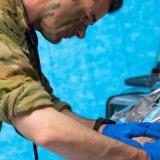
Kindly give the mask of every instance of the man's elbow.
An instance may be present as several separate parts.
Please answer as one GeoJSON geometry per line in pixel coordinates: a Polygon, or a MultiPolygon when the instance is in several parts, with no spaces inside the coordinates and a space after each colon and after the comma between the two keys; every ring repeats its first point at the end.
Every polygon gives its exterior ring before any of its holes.
{"type": "Polygon", "coordinates": [[[53,108],[48,108],[50,107],[36,110],[29,114],[24,114],[26,115],[16,117],[12,122],[13,124],[22,135],[30,140],[36,144],[43,147],[60,139],[59,137],[61,136],[60,128],[57,124],[56,118],[57,120],[58,118],[57,113],[58,115],[61,114],[53,110],[53,108]],[[54,113],[51,113],[52,112],[54,113]]]}
{"type": "Polygon", "coordinates": [[[43,129],[45,130],[42,129],[41,131],[34,135],[33,142],[39,146],[45,147],[52,143],[54,143],[57,139],[58,136],[57,136],[56,132],[52,132],[52,134],[49,130],[43,129]]]}

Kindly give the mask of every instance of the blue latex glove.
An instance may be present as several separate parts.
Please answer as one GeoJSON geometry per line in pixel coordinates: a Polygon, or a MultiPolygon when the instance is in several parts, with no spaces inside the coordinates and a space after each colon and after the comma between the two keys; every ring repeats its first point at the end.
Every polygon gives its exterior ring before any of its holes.
{"type": "Polygon", "coordinates": [[[148,142],[144,144],[144,146],[142,147],[143,151],[144,149],[149,156],[150,158],[150,160],[160,160],[160,141],[156,141],[158,142],[150,143],[148,142]]]}
{"type": "Polygon", "coordinates": [[[160,137],[160,123],[143,123],[134,122],[130,123],[113,124],[111,124],[105,125],[107,126],[103,128],[102,134],[112,138],[123,142],[138,148],[142,148],[142,146],[137,142],[133,140],[132,139],[132,138],[137,137],[148,137],[156,139],[159,139],[160,137]]]}

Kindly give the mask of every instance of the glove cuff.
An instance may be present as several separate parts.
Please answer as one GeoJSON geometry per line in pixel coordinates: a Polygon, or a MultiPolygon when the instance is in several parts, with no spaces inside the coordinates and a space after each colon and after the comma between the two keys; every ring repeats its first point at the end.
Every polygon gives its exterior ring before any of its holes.
{"type": "Polygon", "coordinates": [[[115,124],[116,122],[108,119],[106,118],[98,118],[96,121],[94,126],[93,129],[98,132],[99,129],[101,125],[106,124],[115,124]]]}

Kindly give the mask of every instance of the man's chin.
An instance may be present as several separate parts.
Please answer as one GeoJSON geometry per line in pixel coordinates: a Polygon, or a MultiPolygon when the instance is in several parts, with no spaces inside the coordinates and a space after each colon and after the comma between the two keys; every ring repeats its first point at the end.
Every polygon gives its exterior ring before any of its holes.
{"type": "Polygon", "coordinates": [[[62,40],[63,39],[67,40],[65,39],[71,39],[73,36],[70,37],[64,37],[60,39],[55,39],[50,41],[51,43],[56,44],[60,43],[62,40]]]}
{"type": "Polygon", "coordinates": [[[64,39],[70,39],[74,36],[69,36],[71,37],[64,37],[55,39],[57,38],[53,39],[45,38],[53,44],[57,44],[61,42],[63,38],[64,39]]]}
{"type": "Polygon", "coordinates": [[[51,43],[56,44],[60,43],[62,40],[63,39],[58,39],[60,40],[52,40],[51,43]]]}
{"type": "Polygon", "coordinates": [[[46,39],[53,44],[57,44],[61,42],[62,40],[62,38],[58,39],[46,39]]]}

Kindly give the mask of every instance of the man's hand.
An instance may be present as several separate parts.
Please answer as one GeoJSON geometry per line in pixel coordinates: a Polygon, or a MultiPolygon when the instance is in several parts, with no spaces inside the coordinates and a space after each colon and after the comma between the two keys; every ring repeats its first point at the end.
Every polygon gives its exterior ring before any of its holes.
{"type": "Polygon", "coordinates": [[[104,127],[102,131],[102,134],[112,138],[123,142],[133,146],[141,149],[142,147],[139,143],[133,140],[132,139],[132,138],[137,137],[150,137],[155,139],[159,139],[160,137],[160,123],[141,123],[133,122],[131,123],[125,123],[119,124],[113,125],[115,124],[109,124],[104,127]]]}
{"type": "Polygon", "coordinates": [[[142,147],[143,151],[144,149],[149,156],[150,158],[150,160],[160,160],[160,141],[156,141],[158,142],[150,143],[148,142],[144,144],[144,146],[142,147]]]}

